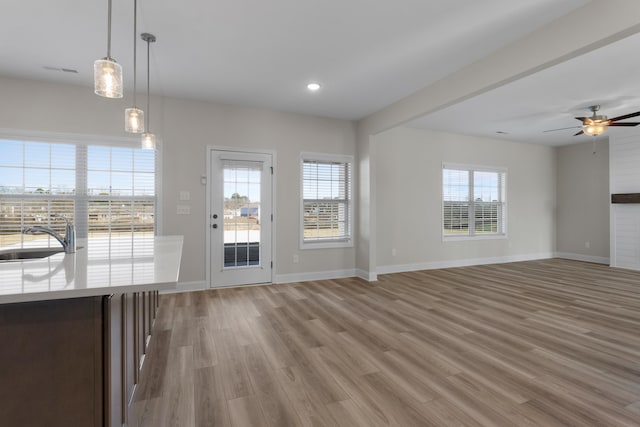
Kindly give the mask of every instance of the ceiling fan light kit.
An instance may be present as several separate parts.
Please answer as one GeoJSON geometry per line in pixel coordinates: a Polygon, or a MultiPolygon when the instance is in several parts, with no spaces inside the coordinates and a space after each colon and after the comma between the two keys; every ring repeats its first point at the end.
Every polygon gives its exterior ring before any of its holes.
{"type": "MultiPolygon", "coordinates": [[[[574,118],[582,122],[581,130],[574,134],[574,136],[585,134],[591,136],[599,136],[606,132],[609,127],[634,127],[640,124],[640,122],[620,122],[623,120],[634,117],[640,116],[640,111],[623,115],[608,119],[606,115],[600,115],[596,113],[600,110],[600,105],[593,105],[588,108],[593,114],[589,117],[576,117],[574,118]]],[[[550,132],[567,129],[571,129],[571,127],[567,128],[564,128],[548,130],[543,132],[550,132]]]]}
{"type": "Polygon", "coordinates": [[[606,123],[591,123],[593,124],[588,124],[583,126],[583,132],[588,135],[591,136],[598,136],[602,134],[607,130],[608,126],[606,123]]]}
{"type": "Polygon", "coordinates": [[[582,129],[585,134],[592,136],[598,136],[604,133],[607,129],[610,123],[605,115],[597,115],[596,113],[599,109],[598,105],[589,107],[593,113],[592,116],[583,120],[583,127],[582,129]]]}
{"type": "Polygon", "coordinates": [[[589,107],[592,112],[592,116],[587,118],[575,118],[582,121],[583,123],[582,131],[578,132],[576,135],[583,133],[590,136],[598,136],[604,133],[607,129],[610,123],[610,122],[605,115],[600,115],[596,114],[600,107],[599,105],[596,105],[589,107]]]}

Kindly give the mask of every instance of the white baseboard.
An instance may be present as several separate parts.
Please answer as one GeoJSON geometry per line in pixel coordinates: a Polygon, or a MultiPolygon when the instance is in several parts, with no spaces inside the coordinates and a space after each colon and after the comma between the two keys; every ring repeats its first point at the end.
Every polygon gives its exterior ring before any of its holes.
{"type": "Polygon", "coordinates": [[[424,270],[461,267],[478,265],[497,264],[502,263],[526,261],[551,258],[555,257],[553,253],[542,253],[540,254],[534,254],[518,255],[499,257],[494,257],[454,260],[440,261],[397,265],[381,266],[377,268],[377,274],[385,274],[424,270]]]}
{"type": "Polygon", "coordinates": [[[309,281],[334,279],[354,277],[356,276],[356,269],[346,269],[344,270],[340,270],[304,273],[280,274],[274,275],[273,283],[288,283],[309,281]]]}
{"type": "MultiPolygon", "coordinates": [[[[340,270],[317,272],[299,273],[276,275],[275,274],[273,284],[286,283],[303,282],[307,281],[324,280],[355,277],[357,275],[355,269],[346,269],[344,270],[340,270]]],[[[192,282],[178,282],[176,288],[167,290],[160,291],[161,294],[166,294],[204,290],[209,289],[207,286],[205,281],[194,281],[192,282]]],[[[256,285],[244,285],[247,286],[258,286],[256,285]]],[[[362,277],[366,280],[368,280],[366,277],[362,277]]]]}
{"type": "MultiPolygon", "coordinates": [[[[419,263],[383,266],[378,267],[374,273],[361,269],[350,269],[327,271],[285,274],[275,275],[272,283],[288,283],[358,277],[367,281],[376,281],[379,274],[386,274],[435,269],[471,266],[535,260],[553,258],[559,258],[604,264],[608,265],[610,261],[608,257],[600,257],[560,252],[547,253],[480,258],[419,263]]],[[[178,282],[176,289],[161,291],[162,294],[204,290],[208,289],[205,281],[195,281],[191,282],[178,282]]]]}
{"type": "Polygon", "coordinates": [[[610,257],[602,257],[571,253],[561,252],[557,252],[553,255],[558,258],[580,261],[603,264],[610,265],[610,257]]]}
{"type": "Polygon", "coordinates": [[[190,282],[178,282],[178,283],[175,289],[172,289],[160,291],[160,294],[167,294],[185,292],[204,290],[207,289],[205,281],[194,281],[190,282]]]}
{"type": "Polygon", "coordinates": [[[377,281],[377,272],[372,272],[361,269],[356,269],[356,276],[364,280],[369,281],[377,281]]]}

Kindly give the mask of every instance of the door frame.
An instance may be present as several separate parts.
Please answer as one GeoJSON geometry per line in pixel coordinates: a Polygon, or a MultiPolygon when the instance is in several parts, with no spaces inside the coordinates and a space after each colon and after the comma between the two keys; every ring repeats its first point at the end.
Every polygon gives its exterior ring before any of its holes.
{"type": "Polygon", "coordinates": [[[211,273],[211,234],[210,230],[211,222],[211,194],[213,182],[212,174],[213,170],[211,158],[212,151],[228,151],[229,153],[248,154],[257,154],[270,155],[272,160],[273,173],[271,183],[271,200],[272,212],[274,219],[271,224],[271,261],[273,265],[271,269],[271,279],[267,284],[272,284],[275,274],[276,264],[276,220],[276,212],[277,206],[275,202],[276,198],[277,179],[277,162],[276,151],[272,150],[252,149],[225,146],[207,145],[205,150],[206,166],[206,200],[205,235],[205,279],[206,289],[217,289],[226,287],[243,286],[247,285],[213,286],[213,279],[211,273]]]}

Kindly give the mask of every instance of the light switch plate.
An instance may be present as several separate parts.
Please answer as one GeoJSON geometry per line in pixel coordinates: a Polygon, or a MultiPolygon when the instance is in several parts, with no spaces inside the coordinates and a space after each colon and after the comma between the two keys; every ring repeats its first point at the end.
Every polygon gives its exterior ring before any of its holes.
{"type": "Polygon", "coordinates": [[[177,215],[190,215],[190,205],[177,205],[177,215]]]}
{"type": "Polygon", "coordinates": [[[179,199],[182,201],[186,201],[190,200],[190,192],[185,190],[181,190],[180,192],[179,199]]]}

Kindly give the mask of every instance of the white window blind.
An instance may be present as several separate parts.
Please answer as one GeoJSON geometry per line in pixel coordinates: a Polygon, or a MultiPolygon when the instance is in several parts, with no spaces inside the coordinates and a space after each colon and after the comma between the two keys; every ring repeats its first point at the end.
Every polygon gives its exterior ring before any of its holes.
{"type": "Polygon", "coordinates": [[[302,159],[302,226],[301,239],[302,247],[326,247],[351,245],[352,235],[352,158],[348,156],[335,156],[303,154],[302,159]]]}
{"type": "Polygon", "coordinates": [[[153,235],[155,222],[155,151],[120,147],[98,146],[88,146],[87,151],[87,161],[88,232],[92,236],[122,234],[153,235]]]}
{"type": "Polygon", "coordinates": [[[443,169],[443,236],[448,237],[465,236],[470,237],[479,236],[506,235],[506,170],[499,168],[492,168],[444,164],[443,169]]]}
{"type": "Polygon", "coordinates": [[[55,213],[65,215],[75,223],[78,237],[94,237],[114,233],[124,233],[130,235],[154,234],[155,225],[155,151],[126,147],[113,147],[94,144],[23,141],[0,139],[0,247],[15,247],[53,245],[59,244],[46,235],[26,235],[21,232],[24,228],[36,225],[47,226],[63,234],[64,222],[50,216],[55,213]]]}

